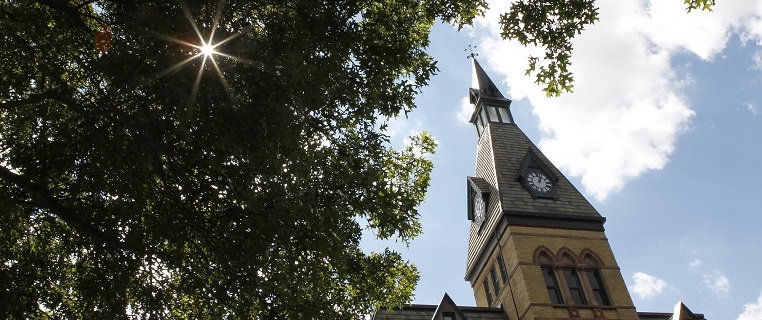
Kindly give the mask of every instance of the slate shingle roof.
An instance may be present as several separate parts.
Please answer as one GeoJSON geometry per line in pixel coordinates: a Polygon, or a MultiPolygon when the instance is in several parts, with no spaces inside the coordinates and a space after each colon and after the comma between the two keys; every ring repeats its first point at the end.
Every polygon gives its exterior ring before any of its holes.
{"type": "Polygon", "coordinates": [[[526,136],[516,124],[490,123],[490,129],[492,148],[498,183],[497,187],[499,191],[503,210],[510,212],[519,212],[539,214],[544,213],[555,213],[579,217],[588,217],[601,218],[600,214],[569,181],[526,136]],[[534,199],[520,184],[517,179],[523,160],[530,148],[559,179],[556,184],[557,200],[539,199],[534,199]]]}
{"type": "Polygon", "coordinates": [[[443,315],[448,314],[452,316],[457,320],[509,320],[501,308],[469,307],[458,307],[449,296],[445,293],[439,305],[417,305],[419,304],[406,305],[399,309],[381,309],[377,311],[372,320],[443,320],[443,315]]]}
{"type": "MultiPolygon", "coordinates": [[[[401,309],[381,309],[374,315],[373,320],[432,320],[438,305],[418,305],[414,304],[405,306],[401,309]]],[[[509,320],[503,311],[499,308],[471,307],[457,307],[467,319],[462,320],[509,320]]]]}
{"type": "Polygon", "coordinates": [[[482,226],[471,225],[469,250],[466,269],[468,278],[488,240],[496,233],[503,230],[495,230],[500,224],[501,219],[505,219],[504,225],[516,225],[585,230],[604,230],[603,225],[605,219],[531,141],[516,124],[494,123],[489,124],[479,140],[479,147],[477,151],[476,176],[483,179],[483,184],[489,184],[492,193],[488,209],[489,216],[482,226]],[[530,149],[558,179],[556,183],[557,199],[535,199],[517,180],[523,161],[530,149]]]}

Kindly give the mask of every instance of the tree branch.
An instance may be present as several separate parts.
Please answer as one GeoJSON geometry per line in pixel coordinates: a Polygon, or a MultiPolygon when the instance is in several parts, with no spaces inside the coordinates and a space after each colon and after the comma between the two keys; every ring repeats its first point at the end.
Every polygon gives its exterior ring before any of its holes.
{"type": "Polygon", "coordinates": [[[98,0],[87,0],[89,1],[84,1],[84,2],[76,6],[76,9],[80,9],[97,1],[98,0]]]}
{"type": "Polygon", "coordinates": [[[53,195],[51,191],[36,184],[25,177],[12,171],[12,170],[0,165],[0,178],[15,185],[27,193],[32,199],[36,207],[48,209],[70,227],[76,231],[93,239],[108,245],[127,250],[125,244],[108,235],[80,217],[60,203],[53,195]]]}
{"type": "Polygon", "coordinates": [[[6,101],[0,104],[0,110],[6,109],[6,110],[17,107],[31,104],[39,102],[50,99],[61,100],[63,96],[60,90],[51,90],[43,93],[31,94],[25,99],[10,101],[6,101]]]}
{"type": "Polygon", "coordinates": [[[51,0],[37,0],[37,2],[45,6],[63,13],[78,27],[89,33],[95,32],[95,30],[92,30],[81,18],[84,14],[79,11],[79,8],[70,6],[65,3],[59,1],[51,0]]]}

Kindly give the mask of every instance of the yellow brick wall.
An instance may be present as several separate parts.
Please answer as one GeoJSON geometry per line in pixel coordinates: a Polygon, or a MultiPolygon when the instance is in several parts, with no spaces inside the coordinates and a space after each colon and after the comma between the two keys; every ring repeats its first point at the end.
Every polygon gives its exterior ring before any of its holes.
{"type": "MultiPolygon", "coordinates": [[[[527,320],[534,319],[569,319],[568,307],[552,307],[539,266],[534,263],[534,252],[540,245],[544,246],[555,255],[562,248],[566,248],[575,254],[575,258],[580,259],[579,254],[586,249],[595,253],[601,261],[601,272],[612,306],[602,307],[606,319],[638,319],[637,315],[623,278],[604,232],[511,226],[504,231],[499,246],[491,253],[484,268],[476,277],[475,283],[473,283],[477,306],[488,306],[483,286],[485,277],[492,284],[489,274],[494,265],[497,269],[496,260],[501,249],[511,283],[510,287],[500,281],[501,288],[494,299],[498,300],[511,319],[527,320]]],[[[589,306],[577,306],[582,319],[594,319],[593,309],[589,306]]]]}

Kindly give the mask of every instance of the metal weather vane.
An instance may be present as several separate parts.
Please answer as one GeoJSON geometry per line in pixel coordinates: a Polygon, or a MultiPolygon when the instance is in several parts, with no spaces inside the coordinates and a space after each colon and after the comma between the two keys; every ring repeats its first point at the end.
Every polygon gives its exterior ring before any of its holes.
{"type": "Polygon", "coordinates": [[[469,51],[469,54],[467,55],[467,59],[471,59],[476,57],[480,54],[474,51],[477,47],[478,46],[468,45],[468,46],[464,51],[469,51]]]}

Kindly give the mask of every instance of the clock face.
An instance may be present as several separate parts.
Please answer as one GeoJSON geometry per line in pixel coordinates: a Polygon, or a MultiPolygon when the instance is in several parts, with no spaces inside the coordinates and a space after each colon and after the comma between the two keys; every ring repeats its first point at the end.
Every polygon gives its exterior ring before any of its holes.
{"type": "Polygon", "coordinates": [[[528,186],[532,189],[537,192],[544,193],[550,192],[553,188],[553,184],[550,179],[544,174],[540,172],[536,171],[532,171],[527,174],[526,179],[527,186],[528,186]]]}
{"type": "Polygon", "coordinates": [[[481,195],[478,195],[474,197],[473,207],[474,213],[474,223],[479,224],[480,224],[485,220],[486,216],[486,208],[485,203],[481,195]]]}

